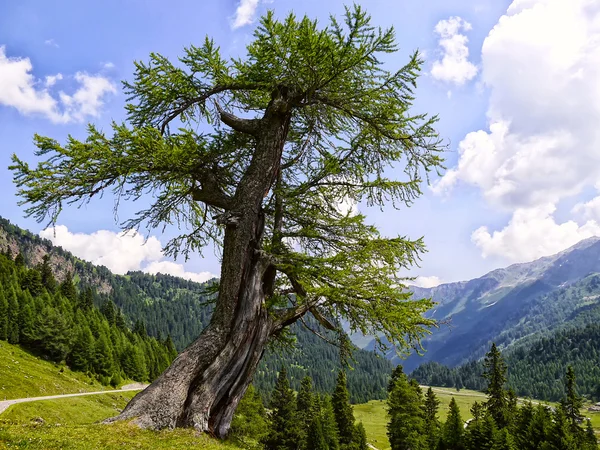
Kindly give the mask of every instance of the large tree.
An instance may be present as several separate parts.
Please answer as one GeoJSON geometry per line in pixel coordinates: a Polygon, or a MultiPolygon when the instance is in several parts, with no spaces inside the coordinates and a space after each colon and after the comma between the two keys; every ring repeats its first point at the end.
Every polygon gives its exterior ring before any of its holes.
{"type": "Polygon", "coordinates": [[[424,249],[423,240],[384,236],[360,214],[347,207],[359,202],[374,207],[409,205],[420,193],[420,186],[430,170],[440,169],[442,145],[434,128],[436,118],[410,112],[422,60],[415,52],[399,70],[388,71],[382,63],[397,51],[393,29],[378,29],[360,7],[347,10],[342,22],[332,18],[326,28],[312,20],[291,15],[280,22],[271,12],[262,18],[244,57],[226,59],[212,40],[187,48],[177,64],[158,54],[152,54],[148,63],[136,62],[134,79],[123,84],[129,99],[127,123],[113,124],[112,136],[90,124],[85,141],[69,137],[64,145],[49,137],[35,136],[38,156],[44,159],[34,169],[14,155],[12,171],[28,215],[55,223],[61,210],[70,203],[82,204],[110,189],[118,199],[153,199],[152,204],[121,224],[124,229],[178,225],[184,231],[165,246],[168,255],[190,254],[214,242],[220,250],[221,270],[215,308],[210,323],[202,333],[151,386],[135,397],[119,417],[123,419],[136,417],[138,425],[157,428],[190,426],[224,436],[228,431],[234,410],[246,390],[268,341],[309,312],[327,327],[339,323],[330,319],[346,319],[353,329],[384,338],[402,350],[416,344],[433,322],[422,317],[432,302],[412,299],[398,273],[415,263],[424,249]]]}

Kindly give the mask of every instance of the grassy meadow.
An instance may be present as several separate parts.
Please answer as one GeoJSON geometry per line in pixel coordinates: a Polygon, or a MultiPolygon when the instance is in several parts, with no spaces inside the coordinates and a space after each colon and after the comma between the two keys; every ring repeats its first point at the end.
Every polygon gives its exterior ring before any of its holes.
{"type": "Polygon", "coordinates": [[[81,373],[72,371],[66,367],[42,360],[25,351],[18,346],[10,344],[4,341],[0,341],[0,400],[72,393],[98,391],[110,389],[81,373]]]}

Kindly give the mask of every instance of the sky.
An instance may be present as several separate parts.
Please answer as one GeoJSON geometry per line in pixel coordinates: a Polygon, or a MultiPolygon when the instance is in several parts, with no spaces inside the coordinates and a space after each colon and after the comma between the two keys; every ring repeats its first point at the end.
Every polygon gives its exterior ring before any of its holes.
{"type": "MultiPolygon", "coordinates": [[[[410,208],[377,210],[357,205],[387,236],[423,237],[428,249],[419,266],[409,273],[423,286],[474,278],[511,263],[528,261],[558,252],[587,237],[600,235],[600,0],[369,0],[362,3],[377,26],[395,28],[400,51],[385,60],[390,71],[403,65],[412,51],[419,49],[426,58],[412,111],[439,115],[438,131],[447,145],[445,171],[423,186],[423,195],[410,208]]],[[[87,122],[107,131],[112,120],[123,121],[125,100],[120,81],[131,79],[134,61],[146,61],[153,51],[175,60],[189,44],[200,44],[207,35],[213,38],[226,56],[242,56],[260,16],[270,9],[280,18],[292,12],[318,19],[324,27],[330,14],[341,15],[345,3],[335,0],[246,0],[204,1],[107,0],[100,2],[30,0],[19,2],[1,2],[0,16],[0,215],[83,258],[122,274],[130,270],[168,273],[201,282],[219,273],[219,261],[212,248],[185,261],[166,258],[161,249],[178,230],[149,230],[148,234],[122,234],[117,222],[132,215],[141,205],[123,204],[117,218],[113,213],[114,198],[109,194],[83,207],[64,210],[54,231],[23,215],[8,166],[12,153],[33,164],[36,160],[32,140],[35,132],[64,142],[68,134],[84,139],[87,122]]]]}

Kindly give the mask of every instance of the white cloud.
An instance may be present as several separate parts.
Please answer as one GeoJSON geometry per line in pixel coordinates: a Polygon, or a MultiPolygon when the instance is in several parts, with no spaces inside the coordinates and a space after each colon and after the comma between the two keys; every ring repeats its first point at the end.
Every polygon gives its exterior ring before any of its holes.
{"type": "Polygon", "coordinates": [[[490,93],[487,115],[489,128],[468,133],[458,146],[458,164],[433,186],[434,193],[446,193],[462,183],[479,189],[490,204],[513,212],[513,218],[505,229],[491,234],[484,227],[474,232],[473,239],[486,255],[503,255],[512,260],[538,256],[559,250],[596,231],[598,216],[593,214],[594,204],[580,205],[578,210],[588,222],[567,221],[557,224],[552,215],[556,205],[564,199],[575,196],[594,185],[600,177],[600,90],[600,8],[596,0],[515,0],[486,37],[482,49],[481,81],[490,93]]]}
{"type": "Polygon", "coordinates": [[[186,271],[182,265],[169,261],[163,260],[164,256],[161,243],[156,237],[152,236],[146,240],[141,234],[133,231],[126,233],[117,233],[106,230],[100,230],[90,234],[70,232],[66,226],[60,224],[54,228],[49,228],[41,231],[40,236],[51,241],[55,245],[59,246],[79,257],[94,264],[105,266],[113,272],[119,274],[124,274],[130,271],[141,270],[148,273],[165,273],[195,281],[205,281],[216,276],[207,272],[195,273],[186,271]]]}
{"type": "Polygon", "coordinates": [[[448,19],[439,21],[435,28],[435,32],[440,36],[439,45],[442,49],[442,58],[432,63],[431,75],[436,79],[445,82],[462,85],[476,76],[477,72],[477,67],[469,61],[469,50],[467,46],[468,39],[465,35],[460,33],[461,30],[468,31],[472,28],[468,22],[459,17],[452,17],[448,19]]]}
{"type": "Polygon", "coordinates": [[[442,284],[442,280],[436,276],[419,276],[409,284],[413,284],[412,285],[424,288],[430,288],[435,287],[442,284]]]}
{"type": "Polygon", "coordinates": [[[217,278],[217,276],[209,272],[202,272],[198,273],[186,271],[183,265],[168,261],[159,261],[151,263],[143,269],[144,272],[152,274],[162,273],[163,274],[167,274],[186,279],[200,283],[207,281],[213,278],[217,278]]]}
{"type": "Polygon", "coordinates": [[[236,29],[252,23],[257,9],[258,8],[259,0],[240,0],[236,10],[235,15],[233,19],[232,28],[236,29]]]}
{"type": "Polygon", "coordinates": [[[107,62],[103,64],[103,68],[106,69],[113,69],[115,66],[115,64],[111,62],[107,62]]]}
{"type": "Polygon", "coordinates": [[[51,87],[55,85],[57,81],[59,81],[63,79],[63,77],[61,73],[57,73],[59,74],[47,76],[45,78],[45,86],[47,87],[51,87]]]}
{"type": "Polygon", "coordinates": [[[552,203],[542,205],[530,208],[518,208],[509,223],[504,229],[490,233],[486,227],[481,227],[472,233],[471,240],[481,249],[483,257],[494,256],[504,257],[513,262],[524,262],[533,260],[540,257],[554,254],[571,246],[584,239],[594,236],[600,236],[600,224],[592,219],[581,225],[572,220],[557,224],[553,216],[556,209],[552,203]]]}
{"type": "Polygon", "coordinates": [[[0,46],[0,105],[13,107],[25,115],[41,115],[56,123],[66,123],[83,120],[88,116],[98,116],[103,105],[104,98],[107,94],[117,92],[114,84],[106,78],[98,75],[90,75],[80,71],[75,74],[74,79],[79,86],[71,96],[61,91],[57,100],[47,89],[64,78],[62,74],[52,75],[46,77],[44,82],[37,80],[32,73],[33,67],[29,58],[23,58],[7,57],[4,45],[0,46]]]}
{"type": "Polygon", "coordinates": [[[48,39],[44,41],[44,43],[45,45],[54,47],[59,48],[59,46],[54,39],[48,39]]]}

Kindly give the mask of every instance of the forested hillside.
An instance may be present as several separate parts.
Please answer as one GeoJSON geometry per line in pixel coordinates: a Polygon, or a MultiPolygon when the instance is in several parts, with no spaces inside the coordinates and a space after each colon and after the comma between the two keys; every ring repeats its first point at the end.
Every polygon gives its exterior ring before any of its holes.
{"type": "Polygon", "coordinates": [[[69,274],[57,284],[49,264],[50,257],[45,256],[42,263],[33,268],[26,267],[22,255],[18,253],[13,261],[11,250],[5,250],[0,256],[0,340],[5,340],[12,344],[20,344],[34,353],[55,362],[66,361],[72,369],[93,374],[104,384],[118,385],[125,378],[141,381],[150,381],[157,377],[170,363],[177,353],[169,337],[163,342],[148,336],[142,326],[138,325],[133,331],[129,329],[120,311],[108,299],[102,306],[102,312],[94,306],[92,289],[88,288],[78,293],[69,274]]]}
{"type": "MultiPolygon", "coordinates": [[[[600,322],[577,328],[565,329],[536,341],[507,352],[505,356],[508,366],[508,384],[518,395],[543,400],[556,401],[562,398],[564,394],[563,374],[570,364],[577,374],[577,387],[579,392],[596,401],[600,400],[600,330],[600,322]]],[[[483,390],[486,381],[480,377],[484,367],[482,361],[475,361],[455,368],[450,368],[435,362],[426,363],[412,372],[411,376],[422,384],[483,390]]],[[[595,313],[600,312],[600,308],[596,308],[595,313]]],[[[590,310],[588,316],[593,315],[590,310]]]]}
{"type": "MultiPolygon", "coordinates": [[[[19,228],[6,220],[0,218],[0,251],[10,251],[13,258],[20,252],[24,266],[32,267],[42,264],[46,255],[47,264],[55,278],[62,283],[72,272],[76,298],[86,296],[86,302],[92,302],[96,307],[94,317],[118,324],[122,329],[129,328],[136,330],[135,336],[147,334],[163,342],[170,336],[176,348],[181,350],[197,337],[210,318],[212,308],[209,284],[201,284],[164,274],[151,275],[140,272],[131,272],[124,276],[112,274],[108,269],[79,259],[48,241],[19,228]]],[[[315,380],[315,387],[318,392],[329,392],[333,387],[336,375],[341,365],[337,348],[322,340],[300,325],[292,327],[297,339],[296,349],[289,351],[267,351],[253,382],[266,400],[271,391],[277,372],[282,364],[289,367],[292,388],[298,389],[300,381],[307,374],[315,380]]],[[[353,402],[361,402],[385,397],[385,387],[392,364],[370,352],[358,350],[354,354],[353,370],[349,371],[348,382],[353,402]]],[[[74,315],[71,324],[80,325],[79,316],[74,315]]],[[[60,339],[61,333],[55,333],[60,339]]]]}

